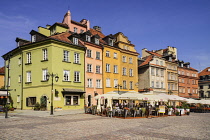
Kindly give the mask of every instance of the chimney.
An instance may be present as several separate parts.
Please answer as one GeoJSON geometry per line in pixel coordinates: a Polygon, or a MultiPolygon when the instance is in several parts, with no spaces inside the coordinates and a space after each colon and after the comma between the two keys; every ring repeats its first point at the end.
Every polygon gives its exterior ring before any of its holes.
{"type": "Polygon", "coordinates": [[[97,31],[101,32],[101,27],[97,26],[94,26],[93,29],[95,29],[97,31]]]}
{"type": "Polygon", "coordinates": [[[65,15],[63,19],[63,23],[62,21],[63,24],[67,24],[70,30],[71,24],[71,13],[69,9],[68,11],[65,15]]]}

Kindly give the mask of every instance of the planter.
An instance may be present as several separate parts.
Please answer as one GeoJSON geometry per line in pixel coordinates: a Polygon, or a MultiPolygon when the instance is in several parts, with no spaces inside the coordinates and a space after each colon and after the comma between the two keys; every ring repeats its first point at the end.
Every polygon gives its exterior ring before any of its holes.
{"type": "Polygon", "coordinates": [[[184,108],[179,109],[181,110],[181,115],[185,114],[185,112],[184,108]]]}

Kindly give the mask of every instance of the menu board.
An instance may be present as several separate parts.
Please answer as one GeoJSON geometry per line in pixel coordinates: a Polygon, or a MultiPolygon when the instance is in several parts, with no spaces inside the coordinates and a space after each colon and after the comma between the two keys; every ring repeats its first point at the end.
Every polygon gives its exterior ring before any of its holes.
{"type": "Polygon", "coordinates": [[[165,113],[165,106],[164,105],[160,105],[159,108],[159,113],[165,113]]]}

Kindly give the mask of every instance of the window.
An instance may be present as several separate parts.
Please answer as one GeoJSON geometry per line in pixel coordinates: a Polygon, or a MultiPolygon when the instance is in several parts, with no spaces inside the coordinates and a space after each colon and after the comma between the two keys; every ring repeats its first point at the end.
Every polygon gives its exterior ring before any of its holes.
{"type": "Polygon", "coordinates": [[[47,49],[46,49],[41,50],[43,51],[43,60],[47,60],[48,58],[47,53],[47,49]]]}
{"type": "Polygon", "coordinates": [[[102,73],[100,72],[101,68],[98,64],[96,67],[96,73],[102,73]]]}
{"type": "Polygon", "coordinates": [[[118,73],[118,66],[116,65],[114,65],[114,73],[118,73]]]}
{"type": "Polygon", "coordinates": [[[80,62],[80,53],[74,53],[74,63],[79,64],[80,62]]]}
{"type": "Polygon", "coordinates": [[[127,68],[123,67],[123,73],[122,71],[123,75],[126,75],[126,69],[127,68]]]}
{"type": "Polygon", "coordinates": [[[77,29],[78,28],[74,27],[74,33],[77,33],[77,29]]]}
{"type": "Polygon", "coordinates": [[[163,61],[160,61],[160,65],[163,66],[163,61]]]}
{"type": "Polygon", "coordinates": [[[114,79],[114,87],[118,85],[118,79],[114,79]]]}
{"type": "Polygon", "coordinates": [[[186,80],[182,79],[182,83],[185,83],[185,81],[186,80]]]}
{"type": "Polygon", "coordinates": [[[123,84],[123,89],[124,89],[128,88],[126,86],[126,81],[124,79],[123,84]]]}
{"type": "Polygon", "coordinates": [[[87,72],[92,72],[92,64],[87,64],[87,72]]]}
{"type": "Polygon", "coordinates": [[[79,71],[75,71],[74,74],[74,82],[80,82],[80,72],[79,71]]]}
{"type": "Polygon", "coordinates": [[[92,79],[87,79],[87,84],[88,82],[87,87],[93,87],[92,84],[92,79]]]}
{"type": "Polygon", "coordinates": [[[18,78],[18,82],[21,83],[22,79],[21,75],[19,75],[18,78]]]}
{"type": "Polygon", "coordinates": [[[42,80],[45,81],[47,80],[47,77],[46,76],[48,72],[47,69],[43,69],[42,72],[42,80]]]}
{"type": "Polygon", "coordinates": [[[113,46],[113,39],[109,39],[109,45],[112,46],[113,46]]]}
{"type": "Polygon", "coordinates": [[[79,105],[79,96],[77,95],[66,95],[65,98],[65,105],[79,105]]]}
{"type": "Polygon", "coordinates": [[[154,68],[151,68],[151,75],[155,75],[154,70],[154,68]]]}
{"type": "Polygon", "coordinates": [[[131,58],[129,58],[129,63],[132,64],[133,63],[133,59],[131,58]]]}
{"type": "Polygon", "coordinates": [[[91,41],[91,39],[89,35],[86,35],[86,41],[89,42],[91,41]]]}
{"type": "Polygon", "coordinates": [[[99,60],[100,60],[100,52],[96,52],[96,59],[99,60]]]}
{"type": "Polygon", "coordinates": [[[106,78],[106,87],[110,87],[110,78],[106,78]]]}
{"type": "Polygon", "coordinates": [[[159,70],[160,69],[156,68],[156,76],[159,76],[159,70]]]}
{"type": "Polygon", "coordinates": [[[156,85],[156,87],[159,88],[159,82],[157,80],[156,85]]]}
{"type": "Polygon", "coordinates": [[[27,77],[26,82],[31,82],[31,71],[28,71],[26,75],[27,75],[26,79],[27,77]]]}
{"type": "Polygon", "coordinates": [[[26,54],[27,56],[27,63],[30,64],[31,62],[31,52],[30,52],[26,54]]]}
{"type": "Polygon", "coordinates": [[[182,71],[182,75],[184,75],[184,71],[182,71]]]}
{"type": "Polygon", "coordinates": [[[190,93],[190,88],[188,88],[188,93],[190,93]]]}
{"type": "Polygon", "coordinates": [[[154,81],[152,81],[151,84],[152,88],[154,88],[154,81]]]}
{"type": "Polygon", "coordinates": [[[26,99],[26,106],[32,107],[35,106],[36,102],[36,97],[29,97],[27,98],[26,99]]]}
{"type": "Polygon", "coordinates": [[[63,52],[63,57],[64,55],[63,61],[68,62],[69,62],[69,51],[65,50],[63,52]]]}
{"type": "Polygon", "coordinates": [[[106,72],[110,72],[110,64],[106,64],[106,72]]]}
{"type": "Polygon", "coordinates": [[[121,61],[126,62],[126,56],[123,56],[122,58],[123,60],[121,61]]]}
{"type": "Polygon", "coordinates": [[[18,60],[18,65],[21,65],[21,56],[18,60]]]}
{"type": "Polygon", "coordinates": [[[32,35],[32,39],[31,37],[32,43],[36,41],[36,35],[32,35]]]}
{"type": "Polygon", "coordinates": [[[161,84],[161,88],[164,88],[163,83],[162,81],[161,84]]]}
{"type": "Polygon", "coordinates": [[[133,89],[133,81],[130,81],[129,85],[130,89],[133,89]]]}
{"type": "Polygon", "coordinates": [[[114,59],[117,59],[117,53],[114,52],[114,59]]]}
{"type": "Polygon", "coordinates": [[[178,71],[178,74],[180,74],[180,71],[178,71]]]}
{"type": "Polygon", "coordinates": [[[101,88],[101,81],[102,80],[98,79],[96,81],[96,88],[101,88]]]}
{"type": "Polygon", "coordinates": [[[11,77],[9,77],[8,80],[8,87],[10,87],[11,81],[11,77]]]}
{"type": "Polygon", "coordinates": [[[164,71],[165,70],[161,69],[161,76],[164,77],[164,71]]]}
{"type": "Polygon", "coordinates": [[[70,71],[68,70],[64,70],[63,73],[63,81],[70,81],[70,76],[69,78],[70,74],[70,71]]]}
{"type": "Polygon", "coordinates": [[[129,76],[133,76],[133,69],[129,69],[129,76]]]}
{"type": "Polygon", "coordinates": [[[87,57],[90,57],[91,59],[92,55],[92,50],[88,49],[87,50],[87,57]]]}
{"type": "Polygon", "coordinates": [[[110,57],[110,52],[108,51],[106,51],[106,57],[110,57]]]}
{"type": "Polygon", "coordinates": [[[168,90],[170,90],[171,89],[170,84],[169,82],[168,84],[168,90]]]}
{"type": "Polygon", "coordinates": [[[95,38],[95,44],[99,45],[99,39],[95,38]]]}
{"type": "Polygon", "coordinates": [[[80,33],[84,33],[84,29],[83,31],[81,28],[80,33]]]}
{"type": "Polygon", "coordinates": [[[21,102],[20,101],[20,95],[17,95],[17,103],[21,102]]]}
{"type": "Polygon", "coordinates": [[[78,38],[73,37],[73,43],[76,45],[78,45],[78,38]]]}
{"type": "Polygon", "coordinates": [[[124,46],[124,49],[127,50],[129,48],[126,46],[124,46]]]}
{"type": "Polygon", "coordinates": [[[17,45],[18,48],[20,46],[20,42],[18,40],[17,45]]]}
{"type": "Polygon", "coordinates": [[[159,61],[157,60],[156,59],[156,64],[159,65],[159,61]]]}

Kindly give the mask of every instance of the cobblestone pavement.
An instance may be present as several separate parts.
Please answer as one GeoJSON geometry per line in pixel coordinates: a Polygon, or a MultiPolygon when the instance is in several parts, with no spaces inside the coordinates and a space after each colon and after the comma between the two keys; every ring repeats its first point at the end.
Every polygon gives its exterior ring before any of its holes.
{"type": "Polygon", "coordinates": [[[183,140],[192,140],[201,139],[210,140],[210,113],[192,113],[188,116],[174,116],[154,118],[121,119],[117,118],[111,118],[98,116],[87,114],[69,114],[53,116],[37,117],[39,116],[27,115],[28,114],[22,115],[18,114],[14,117],[9,118],[5,119],[0,119],[0,139],[7,140],[7,139],[16,140],[22,139],[27,140],[36,140],[40,139],[45,140],[58,140],[56,139],[63,140],[63,139],[70,140],[109,140],[139,139],[152,140],[166,139],[183,140]]]}

